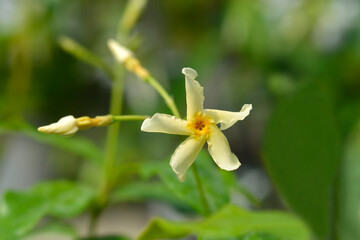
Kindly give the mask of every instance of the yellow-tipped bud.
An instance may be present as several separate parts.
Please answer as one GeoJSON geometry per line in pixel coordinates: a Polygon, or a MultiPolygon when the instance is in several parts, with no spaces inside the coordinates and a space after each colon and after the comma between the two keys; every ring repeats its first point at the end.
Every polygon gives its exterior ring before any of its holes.
{"type": "Polygon", "coordinates": [[[38,130],[40,132],[50,134],[70,136],[74,134],[79,130],[84,130],[88,129],[92,127],[101,127],[110,125],[113,121],[113,119],[111,115],[108,115],[104,116],[98,116],[94,118],[91,118],[87,116],[82,117],[78,118],[74,118],[73,116],[68,116],[61,118],[58,122],[45,126],[39,127],[38,130]]]}
{"type": "Polygon", "coordinates": [[[108,45],[112,53],[117,61],[122,64],[130,71],[136,74],[140,78],[144,80],[149,76],[149,74],[147,70],[143,67],[139,61],[129,49],[121,45],[116,41],[112,39],[108,40],[108,45]]]}
{"type": "Polygon", "coordinates": [[[94,118],[86,117],[88,116],[78,118],[76,119],[77,121],[78,126],[80,130],[84,130],[88,129],[92,127],[101,127],[110,125],[113,121],[112,117],[111,115],[108,115],[104,116],[97,116],[94,118]]]}

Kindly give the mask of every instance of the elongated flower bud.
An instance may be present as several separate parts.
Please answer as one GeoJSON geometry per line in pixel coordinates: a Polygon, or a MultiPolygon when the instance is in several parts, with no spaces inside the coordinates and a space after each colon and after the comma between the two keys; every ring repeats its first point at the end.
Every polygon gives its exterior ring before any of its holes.
{"type": "Polygon", "coordinates": [[[57,122],[46,126],[39,127],[38,130],[40,132],[50,134],[61,135],[70,136],[74,134],[78,131],[77,120],[73,117],[75,116],[70,115],[62,118],[57,122]]]}
{"type": "Polygon", "coordinates": [[[94,118],[91,118],[87,116],[76,118],[72,116],[68,116],[61,118],[58,122],[45,126],[39,127],[38,130],[39,131],[43,133],[51,134],[60,135],[70,136],[74,134],[79,130],[86,130],[92,127],[102,127],[110,125],[113,121],[113,119],[111,115],[106,115],[104,116],[98,116],[94,118]]]}
{"type": "Polygon", "coordinates": [[[148,71],[143,67],[139,61],[129,49],[121,45],[117,42],[111,39],[108,41],[108,45],[112,53],[117,61],[122,64],[130,71],[136,74],[141,79],[145,80],[149,75],[148,71]]]}
{"type": "Polygon", "coordinates": [[[123,63],[128,59],[133,57],[133,53],[127,48],[119,44],[119,43],[112,39],[111,38],[108,42],[108,45],[110,49],[117,61],[121,62],[119,63],[123,63]]]}

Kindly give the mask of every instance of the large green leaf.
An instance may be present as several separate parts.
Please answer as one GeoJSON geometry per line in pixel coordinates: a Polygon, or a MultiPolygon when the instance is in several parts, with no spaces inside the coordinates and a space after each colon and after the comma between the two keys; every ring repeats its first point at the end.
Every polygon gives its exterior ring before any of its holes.
{"type": "Polygon", "coordinates": [[[77,233],[74,226],[64,222],[53,220],[51,221],[50,221],[45,224],[43,224],[39,227],[37,227],[26,235],[26,237],[22,237],[22,239],[30,240],[34,240],[38,239],[40,235],[47,234],[55,234],[63,236],[69,238],[73,239],[73,238],[77,237],[77,233]]]}
{"type": "Polygon", "coordinates": [[[279,240],[281,239],[272,235],[260,233],[251,233],[249,234],[244,235],[238,240],[279,240]]]}
{"type": "Polygon", "coordinates": [[[347,240],[360,239],[360,187],[359,188],[360,182],[360,122],[353,132],[353,133],[349,138],[345,150],[345,155],[340,165],[340,174],[338,182],[338,191],[337,189],[338,201],[337,207],[338,213],[338,239],[347,240]]]}
{"type": "Polygon", "coordinates": [[[130,238],[121,236],[102,236],[98,237],[92,237],[86,238],[76,239],[79,240],[130,240],[130,238]]]}
{"type": "Polygon", "coordinates": [[[43,203],[39,197],[24,193],[6,192],[2,197],[0,204],[0,239],[16,239],[24,235],[29,231],[36,226],[37,222],[45,215],[47,208],[43,203]]]}
{"type": "Polygon", "coordinates": [[[93,191],[89,188],[83,185],[66,181],[58,181],[54,182],[42,183],[34,187],[29,192],[16,192],[10,191],[5,193],[0,201],[0,239],[17,239],[26,234],[35,227],[41,218],[48,215],[58,217],[72,217],[84,211],[93,199],[94,195],[93,191]]]}
{"type": "MultiPolygon", "coordinates": [[[[188,171],[186,180],[183,183],[179,181],[170,166],[167,160],[159,162],[146,162],[140,166],[140,180],[125,183],[112,193],[112,201],[137,201],[156,200],[168,203],[183,211],[187,211],[192,209],[202,214],[205,213],[197,188],[195,180],[191,169],[188,171]],[[150,178],[155,176],[160,176],[162,181],[158,181],[150,178]]],[[[246,196],[255,205],[260,204],[253,196],[237,183],[236,178],[233,172],[221,171],[214,163],[207,151],[203,150],[199,155],[196,162],[205,192],[206,197],[212,211],[215,211],[229,203],[229,188],[233,189],[246,196]]]]}
{"type": "MultiPolygon", "coordinates": [[[[246,234],[239,237],[222,238],[221,240],[281,240],[281,238],[271,235],[257,232],[251,232],[253,233],[246,234]]],[[[200,237],[196,240],[218,240],[218,238],[206,237],[200,237]]]]}
{"type": "Polygon", "coordinates": [[[279,103],[272,115],[267,126],[265,141],[264,157],[267,168],[278,189],[288,205],[306,220],[318,237],[323,238],[327,235],[330,228],[330,192],[339,157],[340,148],[339,137],[335,116],[330,106],[331,99],[321,87],[314,84],[301,87],[290,97],[279,103]]]}
{"type": "Polygon", "coordinates": [[[308,240],[310,237],[309,233],[305,225],[298,219],[290,214],[274,211],[251,212],[233,205],[228,205],[218,212],[203,221],[193,222],[173,222],[158,218],[153,220],[139,237],[138,240],[146,240],[170,238],[178,238],[190,235],[195,235],[199,237],[205,238],[222,239],[234,237],[253,232],[260,232],[273,235],[282,239],[293,240],[308,240]]]}
{"type": "Polygon", "coordinates": [[[68,181],[60,181],[54,182],[41,183],[33,187],[30,193],[35,196],[40,197],[41,199],[47,207],[47,213],[52,216],[55,216],[61,218],[71,217],[75,216],[79,214],[88,206],[89,202],[94,196],[93,190],[83,185],[77,183],[73,183],[68,181]]]}

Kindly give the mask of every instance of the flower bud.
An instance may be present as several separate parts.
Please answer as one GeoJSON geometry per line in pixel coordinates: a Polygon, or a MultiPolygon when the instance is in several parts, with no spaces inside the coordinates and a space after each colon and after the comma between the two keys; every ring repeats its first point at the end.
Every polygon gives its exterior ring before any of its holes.
{"type": "Polygon", "coordinates": [[[40,132],[50,134],[61,135],[70,136],[74,134],[78,131],[77,121],[72,115],[61,118],[58,122],[45,126],[39,127],[38,130],[40,132]]]}
{"type": "Polygon", "coordinates": [[[105,116],[96,116],[94,119],[94,120],[96,123],[96,127],[102,127],[110,125],[113,121],[113,117],[111,115],[107,115],[105,116]]]}
{"type": "Polygon", "coordinates": [[[111,115],[107,115],[105,116],[96,116],[95,118],[91,118],[86,116],[82,117],[76,119],[79,130],[86,130],[92,127],[102,127],[110,125],[113,121],[113,120],[111,115]]]}
{"type": "Polygon", "coordinates": [[[123,46],[119,44],[119,43],[112,39],[111,38],[108,42],[108,45],[115,58],[121,63],[123,63],[130,58],[134,57],[133,56],[133,54],[130,50],[123,46]]]}
{"type": "Polygon", "coordinates": [[[130,71],[134,73],[139,76],[140,79],[145,80],[149,75],[148,71],[143,67],[139,61],[133,54],[131,51],[114,40],[111,39],[108,41],[108,45],[112,53],[117,61],[122,64],[130,71]]]}

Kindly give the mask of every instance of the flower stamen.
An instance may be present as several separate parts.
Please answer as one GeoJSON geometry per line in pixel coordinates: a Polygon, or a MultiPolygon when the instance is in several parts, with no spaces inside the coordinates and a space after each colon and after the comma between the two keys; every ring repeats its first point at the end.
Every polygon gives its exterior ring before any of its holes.
{"type": "Polygon", "coordinates": [[[214,123],[213,122],[210,117],[207,116],[201,113],[197,113],[194,118],[188,121],[188,125],[187,126],[189,129],[193,131],[196,136],[206,136],[210,133],[210,129],[209,126],[214,123]]]}

